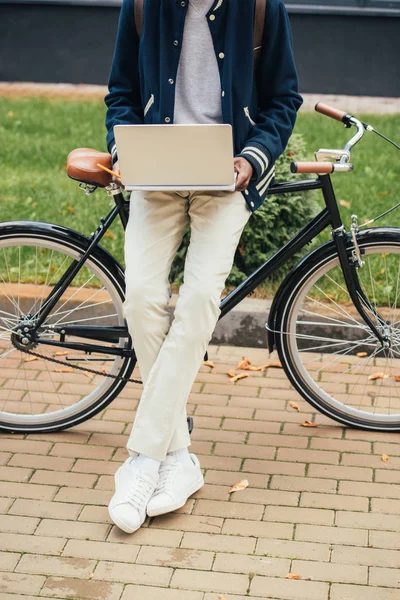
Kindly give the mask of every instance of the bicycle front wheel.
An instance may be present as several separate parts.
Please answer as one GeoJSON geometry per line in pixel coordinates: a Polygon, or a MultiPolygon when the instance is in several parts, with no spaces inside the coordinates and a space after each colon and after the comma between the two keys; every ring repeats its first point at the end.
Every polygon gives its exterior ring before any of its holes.
{"type": "Polygon", "coordinates": [[[123,272],[109,254],[100,248],[94,250],[39,329],[34,344],[28,344],[27,349],[42,356],[41,358],[25,352],[21,347],[23,337],[35,323],[38,313],[56,284],[72,263],[80,258],[87,248],[88,240],[76,232],[46,223],[4,223],[0,228],[0,430],[18,432],[58,431],[75,425],[93,416],[108,405],[126,384],[136,362],[132,352],[129,337],[122,337],[114,343],[67,335],[65,342],[76,343],[76,348],[70,349],[47,344],[61,341],[60,328],[74,325],[124,327],[125,322],[123,314],[124,286],[123,272]],[[106,351],[88,353],[78,345],[83,342],[101,345],[106,351]],[[128,351],[123,355],[114,353],[116,347],[128,351]],[[99,375],[78,368],[97,370],[99,375]]]}
{"type": "Polygon", "coordinates": [[[379,331],[389,339],[389,346],[385,349],[357,312],[348,293],[334,244],[329,244],[309,256],[293,274],[282,301],[275,327],[278,352],[287,374],[293,385],[308,402],[324,414],[343,424],[365,429],[400,432],[400,230],[378,229],[363,233],[360,237],[360,245],[364,266],[357,271],[363,291],[373,308],[369,314],[379,331]],[[386,322],[381,322],[374,315],[376,311],[386,322]]]}

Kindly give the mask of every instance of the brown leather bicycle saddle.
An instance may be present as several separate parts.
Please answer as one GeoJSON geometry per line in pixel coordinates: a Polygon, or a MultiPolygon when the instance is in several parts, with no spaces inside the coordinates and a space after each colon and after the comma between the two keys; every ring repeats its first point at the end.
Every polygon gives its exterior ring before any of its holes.
{"type": "Polygon", "coordinates": [[[105,187],[111,183],[112,179],[112,175],[98,167],[97,162],[112,170],[112,158],[110,153],[102,152],[89,148],[77,148],[70,152],[67,158],[67,173],[70,178],[86,183],[101,187],[105,187]]]}

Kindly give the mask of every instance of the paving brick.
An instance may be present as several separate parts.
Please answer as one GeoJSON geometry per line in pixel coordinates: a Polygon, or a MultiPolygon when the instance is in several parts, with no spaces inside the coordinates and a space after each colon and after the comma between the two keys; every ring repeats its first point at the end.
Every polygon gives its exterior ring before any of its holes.
{"type": "Polygon", "coordinates": [[[91,560],[64,557],[60,556],[41,556],[37,554],[24,554],[21,559],[16,569],[17,572],[64,576],[69,577],[84,578],[88,578],[90,574],[94,569],[96,562],[91,560]]]}
{"type": "Polygon", "coordinates": [[[107,541],[128,545],[134,544],[137,545],[144,545],[161,546],[175,548],[179,547],[181,541],[183,536],[183,532],[164,529],[157,529],[153,526],[149,528],[141,528],[137,531],[136,531],[134,536],[125,534],[116,527],[113,527],[108,537],[107,541]]]}
{"type": "Polygon", "coordinates": [[[328,543],[318,543],[304,542],[289,540],[279,540],[262,538],[258,540],[255,553],[257,554],[274,556],[293,559],[302,559],[326,562],[330,560],[330,547],[328,543]]]}
{"type": "Polygon", "coordinates": [[[330,479],[323,479],[325,480],[309,477],[290,477],[274,475],[271,481],[270,488],[275,489],[293,491],[310,491],[330,493],[336,493],[337,481],[330,479]]]}
{"type": "Polygon", "coordinates": [[[302,492],[300,500],[300,506],[315,508],[325,508],[367,512],[369,509],[369,502],[368,498],[350,496],[346,496],[342,494],[329,494],[306,492],[302,492]]]}
{"type": "Polygon", "coordinates": [[[282,578],[277,578],[257,576],[251,581],[250,591],[251,595],[266,597],[266,595],[286,600],[327,600],[329,587],[327,583],[317,582],[311,581],[293,580],[282,578]]]}
{"type": "MultiPolygon", "coordinates": [[[[255,414],[254,417],[255,420],[277,421],[281,423],[300,423],[305,420],[312,420],[313,416],[311,412],[305,413],[301,413],[301,418],[297,412],[264,410],[258,409],[255,414]]],[[[288,399],[297,401],[298,397],[297,393],[293,392],[293,393],[285,391],[285,397],[288,399]]]]}
{"type": "Polygon", "coordinates": [[[386,470],[399,469],[400,465],[400,457],[390,457],[389,461],[384,464],[382,460],[382,457],[377,455],[371,454],[369,455],[361,454],[343,453],[341,459],[341,464],[345,465],[376,468],[382,467],[386,470]]]}
{"type": "Polygon", "coordinates": [[[262,518],[264,507],[251,504],[249,504],[203,500],[197,500],[194,512],[195,515],[201,515],[228,518],[233,518],[249,520],[259,520],[262,518]]]}
{"type": "Polygon", "coordinates": [[[4,498],[0,498],[0,514],[5,514],[9,509],[12,504],[13,504],[14,500],[15,499],[4,498]]]}
{"type": "Polygon", "coordinates": [[[189,402],[194,405],[215,405],[226,406],[229,402],[229,395],[217,394],[195,393],[191,392],[189,398],[189,402]]]}
{"type": "Polygon", "coordinates": [[[103,581],[85,580],[70,578],[50,577],[47,580],[41,592],[41,598],[43,593],[50,597],[61,598],[67,600],[119,600],[123,590],[123,585],[118,583],[114,583],[103,581]]]}
{"type": "Polygon", "coordinates": [[[336,439],[325,437],[323,439],[316,437],[311,437],[310,447],[313,448],[323,450],[331,450],[341,452],[346,452],[370,454],[372,450],[372,443],[364,441],[357,441],[340,439],[336,439]]]}
{"type": "Polygon", "coordinates": [[[371,502],[371,511],[375,513],[390,514],[395,514],[400,515],[400,500],[387,499],[373,498],[371,502]]]}
{"type": "Polygon", "coordinates": [[[299,462],[306,463],[310,463],[314,462],[318,464],[324,463],[335,464],[339,464],[339,453],[331,451],[322,451],[310,449],[288,448],[278,448],[277,456],[277,460],[299,462]]]}
{"type": "Polygon", "coordinates": [[[185,532],[182,540],[180,544],[181,548],[186,548],[219,552],[224,552],[244,554],[252,554],[255,548],[256,540],[250,537],[247,539],[243,537],[238,540],[237,536],[201,533],[185,532]]]}
{"type": "Polygon", "coordinates": [[[11,533],[19,533],[28,534],[34,532],[40,520],[36,518],[24,517],[20,517],[8,515],[0,515],[0,532],[11,533]]]}
{"type": "Polygon", "coordinates": [[[49,442],[39,441],[33,441],[22,439],[15,439],[5,438],[1,437],[0,440],[0,451],[5,451],[13,453],[36,454],[42,454],[46,455],[50,450],[53,444],[49,442]]]}
{"type": "MultiPolygon", "coordinates": [[[[312,428],[312,433],[309,433],[309,437],[315,438],[320,437],[325,439],[334,438],[342,438],[343,427],[339,426],[332,425],[330,426],[320,426],[316,428],[312,428]]],[[[299,420],[299,423],[285,423],[283,430],[284,434],[304,436],[306,428],[302,427],[299,420]]]]}
{"type": "Polygon", "coordinates": [[[136,561],[137,564],[161,566],[166,566],[174,568],[183,568],[201,570],[211,570],[213,562],[214,556],[213,552],[181,548],[170,548],[150,546],[142,546],[136,561]]]}
{"type": "Polygon", "coordinates": [[[127,585],[124,590],[121,600],[199,600],[203,600],[203,593],[195,591],[181,590],[166,588],[145,586],[133,585],[127,585]]]}
{"type": "Polygon", "coordinates": [[[400,516],[395,515],[391,515],[390,518],[383,518],[381,514],[377,513],[345,512],[337,511],[336,516],[336,524],[341,527],[345,528],[350,527],[364,529],[373,529],[393,531],[400,531],[400,516]]]}
{"type": "Polygon", "coordinates": [[[386,548],[391,549],[400,550],[399,535],[397,532],[378,531],[372,530],[369,533],[369,544],[371,547],[382,548],[386,548]]]}
{"type": "Polygon", "coordinates": [[[245,394],[254,397],[258,396],[258,390],[257,383],[255,380],[253,386],[243,386],[239,380],[236,384],[229,384],[206,383],[201,393],[212,394],[228,394],[232,396],[242,396],[245,394]]]}
{"type": "Polygon", "coordinates": [[[57,473],[41,470],[37,470],[31,480],[32,483],[47,484],[51,484],[61,486],[75,487],[88,488],[92,488],[97,480],[97,475],[82,474],[76,473],[57,473]]]}
{"type": "Polygon", "coordinates": [[[400,483],[400,471],[394,470],[379,469],[375,469],[375,482],[390,483],[396,483],[396,484],[400,483]]]}
{"type": "Polygon", "coordinates": [[[204,591],[210,591],[223,594],[231,592],[238,593],[246,593],[248,585],[248,578],[246,575],[234,574],[227,575],[223,573],[195,571],[197,570],[176,569],[172,577],[170,587],[174,588],[204,591]]]}
{"type": "MultiPolygon", "coordinates": [[[[376,442],[391,443],[398,444],[400,441],[400,433],[379,432],[373,431],[345,428],[345,438],[353,440],[363,440],[376,442]]],[[[380,449],[377,451],[380,452],[380,449]]],[[[376,449],[376,443],[375,446],[376,449]]]]}
{"type": "Polygon", "coordinates": [[[220,533],[223,521],[223,519],[221,518],[207,516],[189,515],[185,515],[174,513],[170,513],[156,518],[152,522],[150,526],[162,529],[167,529],[189,531],[212,533],[220,533]]]}
{"type": "Polygon", "coordinates": [[[266,475],[260,474],[249,473],[245,471],[235,472],[230,472],[215,470],[210,470],[208,468],[205,477],[205,482],[208,484],[214,484],[229,485],[230,487],[235,483],[243,479],[247,479],[249,482],[249,487],[263,488],[267,486],[268,478],[266,475]]]}
{"type": "Polygon", "coordinates": [[[28,535],[11,533],[0,533],[0,549],[3,550],[21,552],[28,552],[34,554],[54,554],[58,555],[59,551],[64,547],[66,540],[60,537],[48,538],[37,535],[28,535]]]}
{"type": "Polygon", "coordinates": [[[372,481],[373,471],[371,468],[352,467],[342,466],[321,465],[317,464],[310,464],[308,474],[309,472],[310,477],[338,479],[340,480],[363,481],[372,481]]]}
{"type": "Polygon", "coordinates": [[[69,471],[74,463],[74,459],[39,455],[14,454],[9,462],[9,466],[17,466],[35,469],[45,469],[58,472],[62,471],[65,472],[69,471]]]}
{"type": "Polygon", "coordinates": [[[18,562],[21,555],[17,553],[9,552],[11,551],[4,552],[0,551],[0,572],[7,571],[13,571],[18,562]]]}
{"type": "Polygon", "coordinates": [[[245,442],[246,436],[246,432],[242,431],[232,431],[216,430],[198,429],[195,427],[191,435],[191,440],[202,440],[215,442],[219,442],[234,443],[241,444],[245,442]]]}
{"type": "Polygon", "coordinates": [[[80,515],[79,516],[78,521],[94,522],[103,523],[109,523],[110,519],[107,508],[106,506],[100,506],[90,505],[84,507],[80,515]]]}
{"type": "Polygon", "coordinates": [[[113,476],[118,468],[114,462],[97,460],[82,459],[78,459],[72,468],[72,472],[87,473],[92,473],[98,475],[109,475],[113,476]]]}
{"type": "Polygon", "coordinates": [[[48,486],[35,484],[25,483],[4,482],[0,482],[0,496],[3,496],[17,498],[22,498],[38,500],[49,500],[53,499],[59,489],[54,486],[48,486]]]}
{"type": "Polygon", "coordinates": [[[387,498],[400,499],[400,488],[394,485],[378,483],[358,483],[350,481],[341,481],[339,484],[339,493],[347,494],[350,495],[387,498]]]}
{"type": "Polygon", "coordinates": [[[20,468],[8,466],[0,466],[0,481],[20,482],[24,482],[28,481],[32,474],[34,470],[24,468],[20,468]]]}
{"type": "Polygon", "coordinates": [[[275,455],[275,447],[263,447],[261,448],[255,445],[243,444],[235,444],[217,443],[214,450],[214,455],[225,456],[230,456],[244,458],[274,459],[275,455]]]}
{"type": "Polygon", "coordinates": [[[331,561],[337,563],[346,563],[352,565],[358,565],[375,566],[388,567],[396,569],[400,569],[400,553],[396,550],[392,550],[373,548],[361,548],[339,547],[334,547],[332,551],[331,561]]]}
{"type": "Polygon", "coordinates": [[[164,567],[144,565],[129,565],[129,569],[124,563],[117,563],[100,561],[94,572],[94,579],[106,581],[114,581],[127,583],[146,584],[150,582],[155,585],[167,586],[173,573],[173,569],[169,567],[164,567]]]}
{"type": "Polygon", "coordinates": [[[375,567],[371,567],[369,571],[369,584],[372,586],[395,587],[400,588],[400,573],[398,569],[388,568],[375,567]]]}
{"type": "Polygon", "coordinates": [[[9,592],[14,594],[17,593],[38,594],[45,580],[44,576],[16,573],[0,572],[0,592],[9,592]]]}
{"type": "Polygon", "coordinates": [[[286,462],[280,461],[257,460],[253,459],[245,459],[242,469],[251,472],[284,475],[305,475],[305,464],[301,463],[286,462]]]}
{"type": "MultiPolygon", "coordinates": [[[[286,408],[286,401],[283,399],[272,399],[264,397],[233,396],[229,402],[229,406],[247,407],[251,407],[254,409],[267,409],[277,411],[279,410],[284,411],[286,408]]],[[[263,385],[259,387],[272,386],[277,388],[276,381],[281,386],[283,382],[281,380],[267,380],[269,379],[262,380],[258,379],[257,383],[263,385]]]]}
{"type": "Polygon", "coordinates": [[[290,559],[255,556],[221,553],[217,553],[213,566],[213,570],[229,573],[258,574],[277,577],[286,575],[289,571],[290,567],[290,559]]]}
{"type": "Polygon", "coordinates": [[[398,600],[399,594],[399,589],[388,589],[372,586],[349,585],[333,583],[331,590],[330,600],[398,600]]]}
{"type": "Polygon", "coordinates": [[[113,448],[107,447],[93,446],[86,444],[58,443],[56,443],[51,450],[51,456],[71,457],[76,458],[83,458],[99,460],[107,460],[111,458],[113,452],[113,448]]]}
{"type": "MultiPolygon", "coordinates": [[[[256,432],[267,433],[273,433],[277,434],[280,430],[280,423],[277,422],[273,423],[267,421],[247,420],[232,419],[226,418],[223,423],[223,429],[227,430],[238,431],[256,432]]],[[[197,418],[196,420],[196,427],[197,425],[197,418]]]]}
{"type": "Polygon", "coordinates": [[[252,408],[248,408],[229,406],[221,406],[203,405],[199,405],[196,410],[195,414],[200,416],[219,417],[233,418],[240,419],[250,419],[253,417],[254,409],[252,408]]]}
{"type": "Polygon", "coordinates": [[[67,430],[51,433],[40,433],[36,434],[32,433],[27,435],[26,439],[30,440],[47,441],[54,443],[58,443],[63,442],[70,443],[85,444],[88,440],[90,436],[89,432],[81,430],[77,427],[73,427],[75,428],[67,430]]]}
{"type": "Polygon", "coordinates": [[[225,457],[202,455],[198,455],[198,458],[203,469],[216,469],[230,471],[239,471],[242,462],[240,458],[230,457],[225,457]]]}
{"type": "Polygon", "coordinates": [[[54,499],[55,501],[72,502],[83,504],[108,505],[111,498],[110,493],[100,490],[86,489],[63,487],[57,494],[54,499]]]}
{"type": "Polygon", "coordinates": [[[281,434],[272,434],[254,433],[250,433],[248,441],[249,444],[265,446],[274,446],[296,448],[306,448],[308,444],[308,438],[306,437],[285,435],[281,434]]]}
{"type": "Polygon", "coordinates": [[[42,519],[36,532],[39,535],[52,537],[53,536],[59,536],[78,539],[99,540],[105,540],[111,527],[111,524],[87,523],[76,521],[55,521],[51,519],[42,519]]]}
{"type": "Polygon", "coordinates": [[[315,562],[307,560],[294,560],[291,567],[292,572],[301,574],[302,578],[310,578],[316,581],[326,581],[344,583],[349,583],[368,584],[368,568],[364,566],[359,566],[344,564],[334,564],[330,562],[315,562]]]}
{"type": "Polygon", "coordinates": [[[4,452],[0,452],[0,465],[5,465],[9,461],[12,456],[10,453],[4,452]]]}
{"type": "Polygon", "coordinates": [[[111,561],[130,563],[134,563],[139,552],[140,546],[132,544],[128,546],[123,544],[99,541],[91,541],[74,539],[68,541],[63,551],[62,556],[111,561]]]}
{"type": "Polygon", "coordinates": [[[223,534],[235,535],[247,537],[249,536],[263,538],[293,539],[293,525],[285,523],[278,523],[251,521],[244,521],[232,519],[226,519],[221,530],[223,534]]]}
{"type": "Polygon", "coordinates": [[[242,491],[239,493],[235,493],[231,495],[231,502],[244,503],[254,503],[266,505],[287,506],[297,506],[299,501],[299,492],[284,492],[276,490],[271,490],[257,489],[248,487],[247,489],[242,491]]]}
{"type": "Polygon", "coordinates": [[[328,541],[332,544],[342,544],[358,546],[366,546],[368,542],[368,532],[363,530],[340,527],[329,527],[301,524],[296,527],[295,539],[297,540],[326,543],[328,541]]]}
{"type": "Polygon", "coordinates": [[[334,521],[334,511],[325,509],[319,509],[293,507],[271,506],[267,506],[264,515],[263,520],[268,521],[275,521],[293,523],[302,523],[328,525],[332,525],[334,521]]]}
{"type": "MultiPolygon", "coordinates": [[[[82,505],[44,501],[17,499],[10,510],[9,514],[56,519],[76,519],[82,509],[82,505]]],[[[52,526],[54,528],[58,528],[58,524],[53,521],[52,526]]]]}

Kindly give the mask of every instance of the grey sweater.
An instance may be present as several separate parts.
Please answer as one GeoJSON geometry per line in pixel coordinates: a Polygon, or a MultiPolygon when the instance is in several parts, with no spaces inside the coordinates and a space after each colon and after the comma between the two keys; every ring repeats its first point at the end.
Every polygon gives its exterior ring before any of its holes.
{"type": "Polygon", "coordinates": [[[212,39],[206,15],[214,3],[214,0],[189,0],[189,5],[186,17],[180,58],[176,82],[175,99],[174,124],[216,123],[222,123],[221,92],[220,76],[212,39]]]}

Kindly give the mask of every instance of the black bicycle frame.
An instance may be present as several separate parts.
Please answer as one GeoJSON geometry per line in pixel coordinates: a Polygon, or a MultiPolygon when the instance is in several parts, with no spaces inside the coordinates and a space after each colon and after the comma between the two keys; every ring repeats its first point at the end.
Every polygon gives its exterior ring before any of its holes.
{"type": "MultiPolygon", "coordinates": [[[[304,247],[314,240],[316,236],[329,226],[332,228],[332,234],[337,250],[345,281],[351,298],[357,310],[363,319],[382,343],[384,339],[365,310],[371,312],[382,325],[385,321],[378,315],[362,292],[355,266],[349,260],[346,234],[344,230],[330,176],[325,174],[315,179],[273,184],[269,189],[268,195],[277,195],[299,193],[321,189],[326,207],[287,243],[221,301],[219,320],[223,317],[304,247]]],[[[119,216],[125,230],[128,218],[129,204],[125,199],[122,191],[114,196],[115,206],[105,219],[101,219],[101,223],[91,238],[87,249],[79,260],[73,261],[51,292],[39,311],[35,329],[39,328],[87,260],[91,252],[98,244],[115,219],[119,216]]],[[[112,343],[118,342],[120,338],[127,338],[129,334],[127,328],[117,327],[67,325],[53,327],[53,331],[60,334],[60,341],[37,339],[41,343],[90,352],[125,355],[127,351],[121,348],[113,348],[92,344],[65,341],[67,335],[112,343]]]]}

